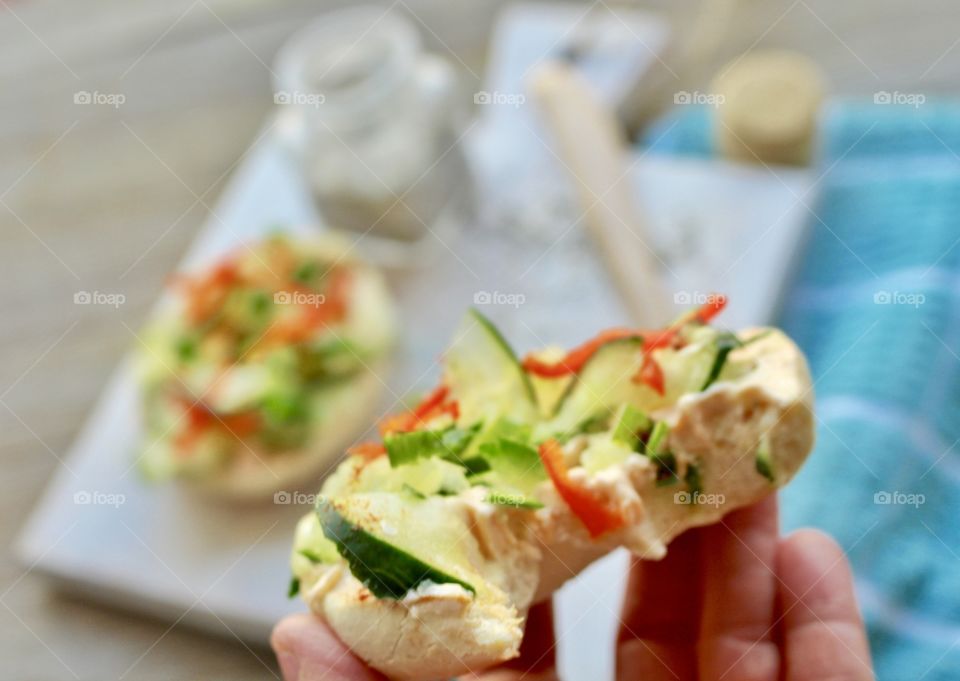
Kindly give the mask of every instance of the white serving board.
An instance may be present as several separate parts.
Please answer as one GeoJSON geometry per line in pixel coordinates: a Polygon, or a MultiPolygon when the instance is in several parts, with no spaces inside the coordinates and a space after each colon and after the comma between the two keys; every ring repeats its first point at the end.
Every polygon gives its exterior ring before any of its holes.
{"type": "MultiPolygon", "coordinates": [[[[131,467],[139,442],[137,391],[126,361],[112,377],[58,473],[51,482],[18,540],[18,555],[34,573],[46,575],[64,587],[114,605],[262,644],[276,620],[305,606],[286,599],[287,561],[294,522],[309,507],[302,505],[229,506],[200,499],[173,486],[146,486],[131,467]],[[80,493],[105,502],[122,498],[123,504],[86,503],[80,493]]],[[[440,372],[436,362],[465,307],[475,303],[498,323],[520,352],[548,343],[572,345],[605,326],[625,323],[624,311],[576,219],[565,175],[536,138],[532,112],[518,125],[503,115],[491,116],[467,138],[485,209],[479,221],[433,238],[433,256],[409,271],[389,273],[405,327],[380,409],[395,409],[398,401],[434,385],[440,372]],[[505,293],[513,303],[483,304],[505,293]],[[520,149],[524,157],[519,165],[509,159],[520,149]],[[531,183],[516,175],[539,177],[531,183]]],[[[797,197],[810,204],[810,179],[807,173],[692,160],[639,158],[630,174],[650,224],[650,239],[669,270],[663,273],[666,289],[679,293],[677,312],[685,308],[684,298],[717,291],[730,295],[732,302],[721,323],[736,327],[770,320],[806,229],[807,213],[797,197]]],[[[275,137],[267,134],[247,156],[185,259],[184,268],[199,264],[282,225],[299,231],[319,221],[292,163],[275,137]]],[[[610,641],[616,628],[625,555],[613,554],[564,587],[557,600],[561,670],[566,678],[611,678],[610,641]]],[[[519,72],[501,65],[491,80],[495,87],[519,72]]],[[[503,29],[501,36],[518,41],[526,33],[503,29]]],[[[526,11],[513,17],[544,25],[526,11]]],[[[524,55],[543,54],[528,43],[524,55]]],[[[540,31],[539,40],[552,41],[550,31],[540,31]]],[[[314,493],[316,485],[290,492],[314,493]]]]}

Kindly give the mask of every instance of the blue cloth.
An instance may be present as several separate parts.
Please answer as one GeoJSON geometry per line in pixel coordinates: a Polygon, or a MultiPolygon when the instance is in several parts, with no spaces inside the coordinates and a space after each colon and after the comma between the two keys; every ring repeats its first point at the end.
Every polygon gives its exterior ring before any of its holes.
{"type": "MultiPolygon", "coordinates": [[[[811,216],[811,240],[785,302],[780,323],[807,352],[816,384],[818,442],[813,456],[781,497],[785,529],[816,525],[833,535],[848,552],[856,573],[858,594],[866,617],[878,677],[883,680],[919,679],[941,681],[960,677],[960,103],[926,103],[918,107],[839,102],[827,107],[815,175],[822,175],[819,198],[811,216]]],[[[649,146],[657,153],[710,155],[710,109],[687,110],[659,122],[648,133],[649,146]]]]}

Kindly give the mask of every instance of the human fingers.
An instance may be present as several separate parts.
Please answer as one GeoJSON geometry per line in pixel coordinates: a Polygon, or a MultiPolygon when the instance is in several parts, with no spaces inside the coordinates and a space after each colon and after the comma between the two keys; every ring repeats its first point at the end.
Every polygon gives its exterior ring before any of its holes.
{"type": "Polygon", "coordinates": [[[385,677],[370,668],[350,652],[320,618],[309,614],[297,614],[286,617],[275,626],[271,636],[271,644],[276,654],[285,681],[384,681],[385,677]]]}
{"type": "Polygon", "coordinates": [[[704,529],[702,539],[703,589],[704,597],[699,640],[697,645],[699,677],[702,681],[718,681],[723,678],[762,681],[777,681],[780,667],[780,653],[774,634],[777,587],[776,564],[778,545],[778,513],[776,495],[772,494],[755,505],[732,512],[720,522],[704,529]]]}
{"type": "Polygon", "coordinates": [[[671,543],[667,556],[659,561],[645,561],[634,557],[627,583],[617,650],[617,679],[669,680],[695,678],[693,643],[696,639],[700,604],[699,582],[700,540],[701,529],[685,532],[671,543]]]}
{"type": "Polygon", "coordinates": [[[866,634],[854,593],[852,573],[843,551],[831,537],[814,530],[800,530],[781,540],[778,549],[777,569],[780,580],[780,595],[784,636],[785,676],[786,681],[817,681],[827,678],[837,681],[868,681],[874,678],[866,634]]]}

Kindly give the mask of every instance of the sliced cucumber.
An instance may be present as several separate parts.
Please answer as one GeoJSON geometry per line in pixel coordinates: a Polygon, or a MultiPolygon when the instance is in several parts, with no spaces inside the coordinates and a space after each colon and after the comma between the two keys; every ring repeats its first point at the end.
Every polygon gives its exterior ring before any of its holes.
{"type": "Polygon", "coordinates": [[[667,349],[657,352],[656,357],[663,373],[666,392],[665,401],[674,402],[685,394],[698,392],[703,389],[715,364],[717,356],[717,345],[716,340],[718,333],[714,328],[707,326],[690,325],[681,332],[686,345],[679,350],[667,349]]]}
{"type": "Polygon", "coordinates": [[[508,416],[516,422],[531,422],[538,414],[536,398],[531,382],[512,349],[494,325],[478,312],[470,310],[460,325],[452,345],[445,354],[444,382],[450,389],[459,406],[459,422],[469,424],[490,420],[502,416],[508,416]]]}
{"type": "MultiPolygon", "coordinates": [[[[401,599],[411,590],[426,582],[437,584],[458,584],[471,593],[476,593],[474,586],[425,560],[450,562],[451,552],[456,550],[456,542],[450,547],[443,532],[437,532],[439,523],[416,522],[418,514],[408,512],[402,505],[406,503],[397,495],[367,495],[331,502],[323,499],[317,504],[316,512],[326,537],[330,539],[349,566],[352,574],[358,579],[378,598],[401,599]],[[388,519],[399,543],[389,542],[374,533],[373,526],[385,525],[388,519]],[[398,545],[401,541],[407,544],[412,543],[428,557],[424,560],[411,553],[407,547],[398,545]]],[[[414,501],[415,505],[427,505],[427,502],[414,501]]]]}
{"type": "Polygon", "coordinates": [[[621,404],[634,401],[639,391],[638,386],[630,380],[640,369],[642,340],[638,338],[627,338],[609,342],[598,349],[571,383],[559,401],[553,418],[538,428],[536,440],[571,433],[588,420],[614,414],[621,404]]]}
{"type": "Polygon", "coordinates": [[[527,508],[538,508],[543,505],[535,499],[535,492],[538,485],[548,477],[536,449],[528,445],[508,439],[500,439],[495,442],[487,442],[480,447],[479,456],[489,465],[489,470],[471,477],[471,483],[484,485],[490,489],[487,499],[490,503],[527,508]]]}
{"type": "Polygon", "coordinates": [[[340,558],[335,546],[324,534],[316,514],[312,512],[303,516],[298,522],[295,530],[292,555],[290,560],[293,576],[297,578],[302,578],[306,575],[318,564],[334,564],[339,562],[340,558]]]}
{"type": "Polygon", "coordinates": [[[537,429],[537,439],[563,436],[578,432],[581,425],[595,419],[613,415],[621,405],[628,404],[642,412],[649,412],[672,403],[685,394],[698,392],[719,378],[727,365],[727,355],[736,345],[723,350],[722,362],[718,352],[726,346],[717,342],[718,332],[711,327],[691,325],[681,332],[686,345],[680,349],[667,348],[651,351],[664,376],[664,395],[660,394],[648,386],[637,383],[633,378],[639,374],[643,361],[642,338],[627,338],[610,341],[599,348],[569,385],[566,392],[559,401],[553,418],[537,429]]]}
{"type": "Polygon", "coordinates": [[[580,463],[588,473],[594,474],[611,466],[624,463],[634,451],[622,443],[607,437],[602,436],[590,443],[581,456],[580,463]]]}
{"type": "Polygon", "coordinates": [[[508,418],[500,417],[481,424],[476,435],[462,454],[461,457],[464,461],[480,457],[479,451],[482,446],[489,443],[495,443],[502,439],[511,440],[515,442],[531,442],[532,428],[529,424],[517,423],[508,418]]]}
{"type": "Polygon", "coordinates": [[[370,462],[356,461],[340,466],[324,485],[323,492],[329,496],[344,497],[351,494],[371,492],[388,492],[397,493],[411,489],[424,496],[453,494],[467,489],[470,485],[466,477],[472,470],[466,466],[433,456],[420,458],[399,466],[392,466],[385,456],[370,462]]]}

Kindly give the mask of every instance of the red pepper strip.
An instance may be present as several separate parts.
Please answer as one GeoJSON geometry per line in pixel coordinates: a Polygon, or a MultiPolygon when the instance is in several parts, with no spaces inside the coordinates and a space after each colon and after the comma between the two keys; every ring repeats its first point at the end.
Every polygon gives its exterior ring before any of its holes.
{"type": "Polygon", "coordinates": [[[643,358],[640,369],[636,375],[631,379],[634,383],[643,384],[648,386],[662,396],[665,394],[665,381],[662,369],[657,361],[656,361],[648,351],[643,358]]]}
{"type": "Polygon", "coordinates": [[[244,437],[255,433],[260,427],[260,417],[253,411],[222,416],[220,420],[222,426],[237,437],[244,437]]]}
{"type": "Polygon", "coordinates": [[[317,296],[316,302],[300,305],[302,312],[298,316],[278,322],[271,327],[257,343],[257,348],[300,343],[306,341],[320,326],[341,320],[345,316],[347,309],[347,295],[349,290],[350,272],[344,268],[336,268],[330,275],[329,283],[321,299],[321,294],[301,285],[291,284],[280,291],[299,296],[317,296]]]}
{"type": "MultiPolygon", "coordinates": [[[[304,325],[311,331],[327,321],[340,321],[347,313],[347,301],[351,274],[348,269],[340,267],[333,270],[329,276],[329,282],[325,289],[324,300],[322,304],[307,307],[304,317],[304,325]]],[[[312,293],[311,290],[301,287],[307,293],[312,293]]]]}
{"type": "Polygon", "coordinates": [[[188,398],[180,397],[175,399],[186,412],[187,424],[175,440],[175,447],[183,455],[189,454],[192,447],[205,432],[212,428],[220,428],[238,438],[245,437],[252,434],[260,428],[260,418],[255,412],[244,412],[226,415],[219,417],[207,406],[201,402],[193,402],[188,398]]]}
{"type": "Polygon", "coordinates": [[[381,443],[369,441],[355,445],[347,450],[348,455],[357,455],[369,461],[371,461],[381,456],[386,454],[386,447],[381,443]]]}
{"type": "Polygon", "coordinates": [[[724,309],[728,301],[727,296],[721,294],[711,295],[711,301],[697,309],[694,315],[695,320],[703,324],[707,324],[724,309]]]}
{"type": "Polygon", "coordinates": [[[429,394],[412,410],[386,417],[379,425],[380,434],[384,436],[392,432],[410,432],[419,429],[428,421],[442,414],[449,414],[455,421],[459,416],[459,409],[457,401],[449,400],[449,388],[441,385],[429,394]]]}
{"type": "Polygon", "coordinates": [[[231,287],[235,286],[241,279],[234,259],[225,259],[218,264],[205,274],[193,276],[179,276],[174,279],[174,283],[183,286],[186,300],[186,313],[189,320],[194,324],[201,324],[212,316],[222,305],[231,287]]]}
{"type": "Polygon", "coordinates": [[[711,301],[685,316],[671,327],[657,331],[648,331],[618,327],[603,331],[595,337],[572,350],[561,360],[555,363],[549,363],[528,355],[522,362],[523,368],[529,373],[548,378],[559,377],[578,373],[597,350],[608,342],[624,338],[637,337],[644,339],[643,348],[645,352],[655,349],[669,346],[682,326],[692,321],[707,323],[723,309],[727,301],[725,296],[714,296],[711,301]]]}
{"type": "Polygon", "coordinates": [[[182,455],[187,455],[200,437],[214,422],[213,416],[206,410],[193,408],[189,401],[185,400],[183,405],[187,422],[185,427],[177,436],[174,441],[175,450],[182,455]]]}
{"type": "Polygon", "coordinates": [[[546,363],[532,356],[527,356],[522,363],[523,368],[529,373],[548,378],[560,377],[578,373],[597,350],[607,342],[632,337],[642,338],[644,357],[639,371],[633,380],[648,386],[663,396],[665,392],[663,371],[651,354],[653,350],[668,347],[674,343],[678,332],[686,324],[694,321],[706,324],[725,307],[727,300],[725,296],[714,296],[710,302],[687,314],[672,326],[658,331],[649,331],[635,330],[620,327],[607,330],[569,352],[563,359],[556,363],[546,363]]]}
{"type": "Polygon", "coordinates": [[[626,523],[626,519],[620,511],[607,505],[590,490],[578,484],[570,479],[560,443],[550,438],[539,446],[539,455],[552,481],[560,496],[584,525],[592,538],[596,538],[610,531],[623,527],[626,523]]]}
{"type": "Polygon", "coordinates": [[[619,327],[609,329],[602,332],[595,337],[572,350],[561,360],[555,363],[548,363],[529,355],[522,362],[522,368],[529,373],[548,378],[559,377],[577,373],[582,369],[585,364],[601,346],[611,341],[633,337],[642,337],[643,331],[619,327]]]}
{"type": "Polygon", "coordinates": [[[644,341],[644,356],[639,372],[633,378],[634,382],[647,385],[661,395],[665,395],[665,383],[662,369],[652,355],[653,350],[673,345],[680,329],[687,323],[695,321],[705,325],[725,307],[727,300],[726,296],[718,295],[712,297],[711,301],[692,312],[667,329],[654,335],[647,336],[644,341]]]}
{"type": "MultiPolygon", "coordinates": [[[[444,413],[450,414],[455,421],[459,415],[459,409],[457,401],[447,401],[449,390],[446,386],[441,385],[429,394],[412,410],[388,416],[379,423],[379,430],[382,436],[396,432],[408,432],[416,430],[430,420],[444,413]]],[[[347,450],[349,454],[361,456],[371,461],[387,453],[383,443],[371,442],[363,442],[347,450]]]]}
{"type": "Polygon", "coordinates": [[[661,395],[665,395],[665,382],[662,369],[652,354],[653,350],[669,347],[675,343],[680,326],[676,326],[645,336],[643,347],[643,356],[640,369],[631,379],[634,383],[646,385],[661,395]]]}

